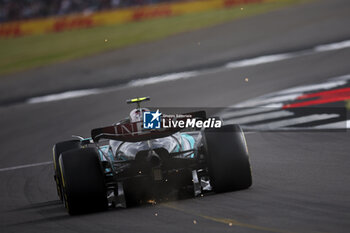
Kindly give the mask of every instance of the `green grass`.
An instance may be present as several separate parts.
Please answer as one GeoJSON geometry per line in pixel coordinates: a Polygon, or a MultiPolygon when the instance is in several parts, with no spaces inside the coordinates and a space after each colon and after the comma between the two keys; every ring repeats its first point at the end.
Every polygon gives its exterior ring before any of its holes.
{"type": "Polygon", "coordinates": [[[83,57],[139,43],[152,41],[164,38],[175,34],[211,26],[239,18],[246,17],[270,11],[296,3],[304,2],[306,0],[279,0],[279,1],[260,4],[255,4],[245,5],[243,10],[239,7],[216,10],[173,17],[160,19],[156,19],[140,22],[129,23],[120,25],[106,26],[42,35],[31,36],[9,39],[0,39],[0,75],[11,73],[32,68],[83,57]]]}

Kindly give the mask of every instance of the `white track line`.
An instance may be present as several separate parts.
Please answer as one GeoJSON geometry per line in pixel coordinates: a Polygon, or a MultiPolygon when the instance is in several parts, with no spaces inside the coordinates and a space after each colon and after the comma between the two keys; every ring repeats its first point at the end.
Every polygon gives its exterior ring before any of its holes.
{"type": "Polygon", "coordinates": [[[152,77],[144,79],[135,80],[130,82],[129,85],[131,87],[135,87],[149,85],[158,83],[163,82],[172,81],[180,79],[185,79],[197,76],[201,73],[197,71],[192,71],[190,72],[184,72],[169,74],[152,77]]]}
{"type": "Polygon", "coordinates": [[[350,48],[350,40],[345,41],[336,43],[329,44],[316,46],[314,49],[315,52],[320,52],[331,51],[343,49],[348,48],[350,48]]]}
{"type": "Polygon", "coordinates": [[[224,121],[225,124],[244,124],[266,120],[274,119],[279,118],[286,117],[294,115],[294,113],[289,111],[283,110],[281,111],[279,111],[268,113],[259,114],[251,116],[247,116],[239,118],[234,118],[227,121],[224,121]]]}
{"type": "Polygon", "coordinates": [[[334,81],[330,81],[323,83],[308,85],[303,86],[299,86],[287,89],[277,92],[273,93],[276,94],[289,94],[297,92],[300,93],[309,91],[320,90],[326,90],[334,88],[340,86],[345,85],[347,82],[344,80],[340,80],[336,81],[336,80],[334,81]]]}
{"type": "Polygon", "coordinates": [[[235,105],[235,107],[247,108],[250,107],[257,107],[268,104],[279,104],[282,102],[288,101],[292,101],[296,99],[303,94],[301,93],[298,93],[294,94],[290,94],[278,96],[273,96],[268,98],[264,98],[263,96],[258,98],[245,101],[241,103],[235,105]]]}
{"type": "Polygon", "coordinates": [[[86,89],[88,90],[83,90],[69,91],[61,93],[48,95],[39,97],[34,97],[27,100],[27,103],[31,104],[38,103],[56,101],[66,99],[74,98],[91,95],[96,94],[103,92],[102,90],[98,89],[86,89]]]}
{"type": "Polygon", "coordinates": [[[295,54],[288,53],[284,54],[280,54],[263,56],[255,58],[242,60],[243,61],[237,61],[231,62],[226,64],[225,67],[229,69],[245,67],[252,66],[254,66],[269,63],[280,61],[293,58],[297,56],[299,56],[295,54]]]}
{"type": "Polygon", "coordinates": [[[12,167],[4,168],[0,168],[0,172],[15,170],[26,168],[40,166],[52,164],[54,162],[49,161],[51,162],[34,163],[34,164],[21,165],[12,167]]]}
{"type": "Polygon", "coordinates": [[[318,129],[349,129],[350,127],[350,120],[345,120],[347,121],[341,121],[327,124],[319,125],[311,128],[318,129]]]}
{"type": "MultiPolygon", "coordinates": [[[[131,81],[125,85],[121,85],[120,88],[129,88],[156,84],[161,82],[176,81],[174,80],[185,79],[195,77],[204,74],[208,74],[214,72],[218,72],[223,71],[229,69],[241,68],[243,67],[260,65],[300,57],[307,55],[311,55],[319,53],[345,49],[350,47],[350,39],[345,41],[339,42],[323,45],[316,46],[312,49],[288,53],[275,54],[257,57],[256,58],[246,59],[239,61],[234,61],[226,63],[225,65],[200,71],[194,70],[192,71],[173,73],[136,80],[131,81]]],[[[107,88],[79,90],[49,95],[30,98],[25,102],[31,104],[44,102],[55,101],[66,99],[75,98],[90,95],[99,94],[112,91],[119,89],[116,87],[107,87],[107,88]]]]}
{"type": "Polygon", "coordinates": [[[269,123],[254,125],[250,127],[253,128],[265,130],[271,130],[280,128],[294,125],[299,124],[308,123],[316,121],[324,120],[339,117],[339,115],[337,114],[314,114],[312,115],[304,116],[296,118],[289,119],[277,121],[269,123]]]}
{"type": "Polygon", "coordinates": [[[230,119],[230,118],[243,116],[260,113],[274,111],[278,110],[282,108],[283,104],[280,104],[273,107],[261,106],[262,107],[250,108],[246,108],[238,110],[237,109],[233,109],[230,111],[225,111],[220,114],[221,118],[226,119],[230,119]]]}

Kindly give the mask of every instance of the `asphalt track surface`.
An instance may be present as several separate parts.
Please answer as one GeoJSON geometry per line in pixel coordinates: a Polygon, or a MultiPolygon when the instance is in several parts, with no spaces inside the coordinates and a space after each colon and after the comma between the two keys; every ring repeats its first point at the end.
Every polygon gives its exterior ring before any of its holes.
{"type": "MultiPolygon", "coordinates": [[[[298,85],[318,83],[332,77],[350,74],[350,48],[320,53],[250,67],[226,70],[185,79],[132,88],[124,88],[102,94],[45,103],[32,104],[20,103],[0,107],[1,168],[10,168],[0,170],[0,232],[243,232],[350,232],[350,190],[349,133],[345,131],[333,132],[328,131],[316,132],[295,131],[291,132],[258,132],[247,134],[247,138],[253,170],[253,186],[248,190],[143,206],[127,209],[116,209],[101,213],[70,217],[59,203],[54,185],[52,165],[46,164],[24,168],[15,168],[16,166],[34,164],[50,161],[52,145],[58,141],[67,139],[71,134],[88,135],[90,128],[107,125],[126,116],[131,108],[123,102],[130,97],[151,95],[153,107],[224,107],[272,92],[298,85]]],[[[188,67],[203,66],[223,61],[308,48],[319,44],[350,39],[350,3],[346,0],[324,0],[222,25],[213,28],[176,36],[160,42],[146,44],[118,51],[87,59],[89,61],[96,59],[97,67],[91,75],[103,75],[104,71],[117,69],[113,62],[97,63],[99,59],[116,59],[124,53],[136,54],[154,50],[155,46],[161,49],[145,61],[131,62],[125,70],[130,69],[123,77],[131,77],[145,73],[164,73],[188,67]],[[196,44],[196,48],[190,49],[190,43],[196,44]],[[172,57],[172,44],[176,49],[172,57]],[[198,48],[198,40],[202,47],[198,48]]],[[[87,79],[93,87],[93,80],[86,77],[82,60],[75,62],[39,69],[5,78],[1,84],[1,100],[9,100],[19,96],[31,96],[77,88],[75,81],[60,83],[56,90],[51,83],[61,75],[56,70],[74,66],[74,79],[80,81],[87,79]],[[45,75],[50,72],[49,82],[36,82],[45,75]],[[24,80],[25,75],[39,78],[24,80]]],[[[106,78],[105,83],[119,81],[106,78]]]]}

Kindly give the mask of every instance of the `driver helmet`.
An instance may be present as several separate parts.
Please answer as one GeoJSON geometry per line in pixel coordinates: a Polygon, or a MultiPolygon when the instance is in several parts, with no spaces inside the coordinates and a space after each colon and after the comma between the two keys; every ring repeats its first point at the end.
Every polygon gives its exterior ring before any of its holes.
{"type": "Polygon", "coordinates": [[[143,113],[151,110],[147,109],[148,108],[136,108],[138,109],[133,109],[130,113],[130,121],[131,123],[136,122],[142,121],[143,117],[143,113]]]}

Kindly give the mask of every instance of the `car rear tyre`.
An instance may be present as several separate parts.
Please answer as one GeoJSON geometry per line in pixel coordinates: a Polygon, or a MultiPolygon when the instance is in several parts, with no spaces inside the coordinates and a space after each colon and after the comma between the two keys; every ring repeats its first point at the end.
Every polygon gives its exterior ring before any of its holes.
{"type": "Polygon", "coordinates": [[[54,178],[56,182],[57,193],[61,201],[63,200],[62,191],[62,183],[60,175],[59,162],[59,156],[64,152],[74,149],[79,149],[81,146],[80,140],[68,140],[70,141],[66,141],[60,142],[54,145],[53,150],[53,154],[54,174],[54,178]]]}
{"type": "Polygon", "coordinates": [[[91,212],[104,210],[108,208],[108,203],[106,195],[106,188],[103,171],[101,167],[96,149],[92,148],[85,148],[81,149],[72,150],[62,153],[59,159],[60,172],[62,181],[64,203],[70,215],[81,214],[91,212]]]}
{"type": "Polygon", "coordinates": [[[204,138],[203,142],[205,147],[211,186],[215,192],[225,192],[246,189],[252,185],[252,178],[247,145],[242,129],[237,125],[227,125],[217,129],[208,129],[204,130],[204,138]]]}

